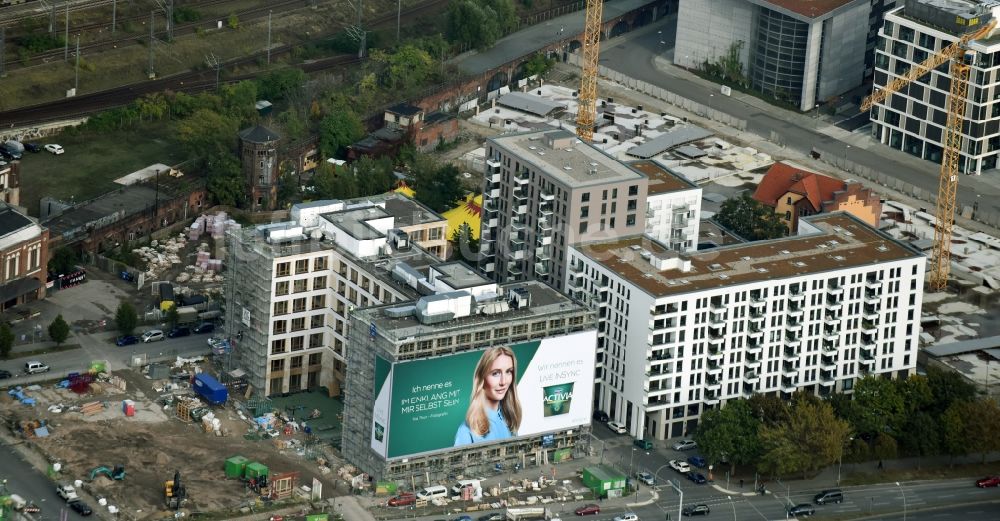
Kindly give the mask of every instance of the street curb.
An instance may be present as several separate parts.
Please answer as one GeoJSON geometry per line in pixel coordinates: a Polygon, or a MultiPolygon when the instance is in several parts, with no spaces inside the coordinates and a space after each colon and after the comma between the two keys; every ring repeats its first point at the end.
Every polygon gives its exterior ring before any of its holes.
{"type": "MultiPolygon", "coordinates": [[[[748,497],[758,495],[754,492],[740,492],[728,490],[718,485],[713,484],[711,487],[722,493],[733,496],[739,496],[748,497]]],[[[765,491],[765,494],[770,494],[770,491],[765,491]]]]}
{"type": "Polygon", "coordinates": [[[626,507],[632,508],[644,506],[647,506],[656,502],[659,498],[658,492],[654,488],[651,492],[651,497],[648,501],[633,503],[626,503],[626,507]]]}

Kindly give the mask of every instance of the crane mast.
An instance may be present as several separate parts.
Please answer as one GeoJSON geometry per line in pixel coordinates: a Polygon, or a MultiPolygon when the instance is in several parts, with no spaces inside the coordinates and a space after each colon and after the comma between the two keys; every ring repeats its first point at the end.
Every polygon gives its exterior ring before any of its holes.
{"type": "Polygon", "coordinates": [[[582,141],[591,142],[593,138],[594,126],[596,115],[597,85],[603,0],[587,0],[586,5],[583,51],[583,60],[580,86],[578,99],[577,134],[582,141]]]}

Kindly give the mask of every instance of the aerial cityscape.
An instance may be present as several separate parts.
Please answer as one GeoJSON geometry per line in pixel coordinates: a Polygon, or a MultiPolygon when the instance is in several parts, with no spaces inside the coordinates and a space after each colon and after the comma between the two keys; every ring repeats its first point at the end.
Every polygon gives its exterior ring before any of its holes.
{"type": "Polygon", "coordinates": [[[760,520],[999,520],[1000,506],[1000,0],[0,0],[0,521],[149,521],[175,519],[259,521],[561,521],[585,516],[599,521],[760,520]]]}

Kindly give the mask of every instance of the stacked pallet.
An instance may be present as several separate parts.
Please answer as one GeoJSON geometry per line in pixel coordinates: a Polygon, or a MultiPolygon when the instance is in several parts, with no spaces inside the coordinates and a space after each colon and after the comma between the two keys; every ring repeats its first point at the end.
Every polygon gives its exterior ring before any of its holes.
{"type": "Polygon", "coordinates": [[[102,412],[104,408],[103,402],[95,401],[96,402],[91,402],[81,405],[80,411],[83,415],[88,416],[96,414],[102,412]]]}

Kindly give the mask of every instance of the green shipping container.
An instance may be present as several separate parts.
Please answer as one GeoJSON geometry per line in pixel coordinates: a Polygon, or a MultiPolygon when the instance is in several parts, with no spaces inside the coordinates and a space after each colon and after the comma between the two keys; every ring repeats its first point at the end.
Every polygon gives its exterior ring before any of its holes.
{"type": "Polygon", "coordinates": [[[225,475],[227,479],[239,479],[243,477],[245,469],[249,461],[247,458],[238,455],[230,458],[225,461],[225,475]]]}
{"type": "Polygon", "coordinates": [[[251,462],[246,465],[244,477],[248,479],[254,479],[259,478],[263,476],[269,476],[268,468],[264,465],[258,462],[251,462]]]}
{"type": "Polygon", "coordinates": [[[311,515],[307,515],[305,518],[306,521],[328,521],[329,517],[328,514],[313,514],[311,515]]]}

